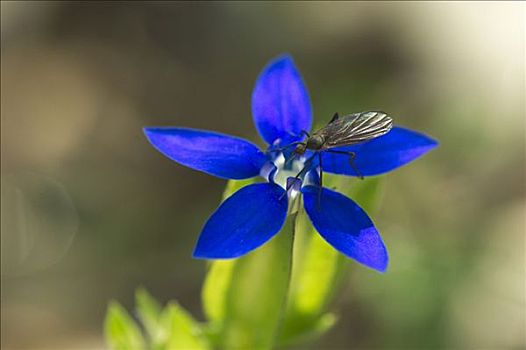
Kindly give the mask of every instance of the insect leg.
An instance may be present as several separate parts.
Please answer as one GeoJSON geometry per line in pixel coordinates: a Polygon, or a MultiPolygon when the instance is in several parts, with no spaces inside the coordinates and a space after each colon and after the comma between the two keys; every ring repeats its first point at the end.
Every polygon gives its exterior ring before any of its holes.
{"type": "Polygon", "coordinates": [[[300,176],[304,174],[307,170],[309,170],[311,164],[310,164],[315,155],[314,155],[306,161],[304,166],[300,171],[295,177],[295,179],[299,179],[300,176]]]}
{"type": "Polygon", "coordinates": [[[285,162],[284,166],[285,168],[289,165],[292,160],[296,158],[298,154],[296,153],[295,153],[285,162]]]}
{"type": "Polygon", "coordinates": [[[351,167],[354,169],[360,179],[363,180],[364,178],[364,177],[358,169],[354,163],[354,158],[356,157],[356,153],[352,152],[349,152],[350,159],[349,157],[349,159],[351,167]]]}
{"type": "MultiPolygon", "coordinates": [[[[316,155],[315,153],[313,156],[306,161],[304,166],[298,173],[294,178],[296,180],[300,178],[304,173],[310,169],[310,164],[312,160],[316,155]]],[[[290,189],[290,188],[287,184],[285,193],[279,198],[280,200],[284,197],[283,196],[287,194],[287,193],[290,189]]]]}
{"type": "Polygon", "coordinates": [[[324,151],[326,152],[336,154],[342,154],[347,155],[350,157],[349,160],[350,164],[353,169],[357,174],[359,178],[363,180],[364,178],[363,176],[354,163],[354,158],[356,157],[356,153],[351,151],[347,151],[329,150],[324,151]]]}

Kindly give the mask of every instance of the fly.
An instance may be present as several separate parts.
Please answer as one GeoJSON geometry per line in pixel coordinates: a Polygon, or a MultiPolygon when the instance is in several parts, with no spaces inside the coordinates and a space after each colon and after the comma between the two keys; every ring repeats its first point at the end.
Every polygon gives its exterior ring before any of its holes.
{"type": "Polygon", "coordinates": [[[353,161],[356,155],[354,152],[335,150],[333,148],[352,145],[367,141],[376,138],[385,134],[391,130],[393,123],[392,118],[383,112],[370,111],[348,115],[341,117],[336,113],[328,124],[324,127],[316,132],[311,136],[305,131],[302,132],[307,136],[307,141],[298,143],[294,151],[295,156],[304,154],[306,150],[311,150],[317,153],[321,167],[321,152],[323,152],[348,155],[351,165],[360,178],[364,178],[355,166],[353,161]]]}
{"type": "MultiPolygon", "coordinates": [[[[320,168],[320,194],[323,181],[322,159],[321,153],[324,152],[349,156],[349,161],[351,166],[358,176],[363,180],[363,177],[355,165],[353,160],[357,155],[351,151],[336,150],[334,148],[352,145],[368,141],[383,135],[390,131],[393,125],[393,120],[386,113],[378,111],[368,111],[348,115],[340,117],[336,112],[330,122],[325,126],[311,135],[307,131],[302,131],[308,138],[302,142],[296,142],[288,146],[296,145],[293,156],[288,160],[290,161],[296,157],[303,154],[308,150],[316,152],[311,158],[312,160],[317,154],[320,168]]],[[[306,170],[307,166],[299,172],[296,178],[299,178],[306,170]]]]}

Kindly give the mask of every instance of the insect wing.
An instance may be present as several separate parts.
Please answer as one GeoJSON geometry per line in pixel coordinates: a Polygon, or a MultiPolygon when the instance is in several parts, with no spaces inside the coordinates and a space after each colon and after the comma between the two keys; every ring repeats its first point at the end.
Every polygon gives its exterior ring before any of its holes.
{"type": "Polygon", "coordinates": [[[338,118],[330,123],[317,133],[323,135],[325,142],[323,149],[325,149],[342,146],[350,145],[366,141],[383,135],[390,131],[393,125],[392,118],[382,112],[371,111],[367,112],[357,113],[338,118]]]}

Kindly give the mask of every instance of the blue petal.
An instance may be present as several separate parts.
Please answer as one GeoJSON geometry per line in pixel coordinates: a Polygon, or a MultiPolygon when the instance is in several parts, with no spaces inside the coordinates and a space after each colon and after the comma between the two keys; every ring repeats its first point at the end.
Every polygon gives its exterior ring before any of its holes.
{"type": "MultiPolygon", "coordinates": [[[[393,127],[393,129],[385,135],[364,143],[351,146],[336,148],[334,149],[355,152],[356,156],[354,160],[354,164],[360,173],[365,176],[371,176],[389,172],[414,160],[438,146],[438,142],[423,134],[407,129],[400,127],[393,127]]],[[[351,165],[347,155],[335,154],[324,152],[322,158],[323,170],[332,173],[356,176],[358,175],[351,165]]]]}
{"type": "Polygon", "coordinates": [[[268,144],[273,144],[277,139],[281,145],[300,139],[302,130],[309,131],[311,127],[312,114],[309,96],[301,77],[290,56],[280,56],[268,64],[258,78],[252,96],[252,111],[255,124],[258,131],[262,137],[268,144]]]}
{"type": "Polygon", "coordinates": [[[232,179],[244,179],[257,176],[266,159],[265,155],[253,144],[243,139],[213,132],[184,128],[145,128],[144,132],[149,141],[156,149],[169,158],[183,165],[221,178],[232,179]]]}
{"type": "Polygon", "coordinates": [[[321,201],[318,206],[318,195],[319,187],[307,186],[303,188],[305,208],[310,219],[316,229],[327,242],[340,252],[366,266],[381,272],[386,270],[388,263],[387,251],[379,234],[371,220],[363,210],[352,200],[339,193],[323,188],[321,195],[321,201]]]}
{"type": "Polygon", "coordinates": [[[269,183],[247,185],[224,201],[208,220],[202,231],[193,254],[194,258],[217,259],[223,259],[239,257],[259,247],[279,232],[285,221],[288,204],[288,199],[283,188],[275,184],[269,183]]]}

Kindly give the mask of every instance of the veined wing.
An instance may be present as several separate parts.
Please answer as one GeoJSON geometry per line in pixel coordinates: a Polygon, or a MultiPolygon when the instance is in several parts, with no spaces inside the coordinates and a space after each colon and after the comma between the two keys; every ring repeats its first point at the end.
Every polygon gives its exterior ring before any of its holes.
{"type": "Polygon", "coordinates": [[[373,111],[356,113],[338,118],[316,133],[324,136],[325,143],[322,149],[351,145],[369,140],[383,135],[390,131],[393,125],[392,118],[383,112],[373,111]]]}

